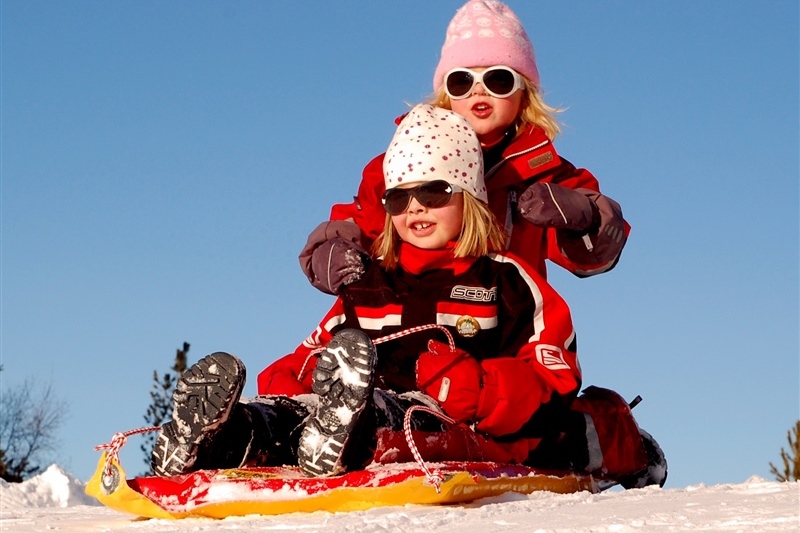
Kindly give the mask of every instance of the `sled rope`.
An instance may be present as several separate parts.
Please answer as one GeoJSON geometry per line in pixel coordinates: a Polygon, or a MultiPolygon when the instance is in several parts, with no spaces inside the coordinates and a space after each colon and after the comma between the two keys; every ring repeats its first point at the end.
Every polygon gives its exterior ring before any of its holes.
{"type": "MultiPolygon", "coordinates": [[[[443,326],[438,324],[426,324],[428,325],[417,326],[413,327],[375,339],[373,342],[375,345],[415,333],[432,329],[440,329],[447,337],[449,346],[451,351],[455,351],[455,343],[452,335],[449,330],[443,326]]],[[[321,346],[312,350],[306,358],[298,374],[298,380],[302,380],[310,360],[319,353],[325,350],[325,346],[321,346]]]]}
{"type": "Polygon", "coordinates": [[[373,343],[377,345],[378,344],[399,338],[407,335],[431,329],[439,329],[447,336],[448,342],[452,352],[455,350],[455,343],[452,334],[444,326],[437,324],[428,324],[409,328],[374,340],[373,343]]]}
{"type": "Polygon", "coordinates": [[[441,485],[443,481],[443,477],[437,471],[432,471],[428,468],[417,447],[414,440],[411,428],[411,415],[417,411],[425,412],[435,416],[445,422],[452,424],[457,422],[443,413],[423,405],[414,405],[407,410],[404,417],[403,427],[406,440],[410,450],[416,461],[424,472],[429,483],[435,487],[437,494],[441,492],[441,485]]]}
{"type": "Polygon", "coordinates": [[[111,477],[111,464],[113,460],[119,463],[119,451],[126,443],[129,436],[141,434],[159,430],[161,426],[150,426],[116,433],[114,434],[110,443],[98,445],[94,447],[94,451],[99,451],[108,450],[108,454],[104,468],[104,477],[111,477]]]}

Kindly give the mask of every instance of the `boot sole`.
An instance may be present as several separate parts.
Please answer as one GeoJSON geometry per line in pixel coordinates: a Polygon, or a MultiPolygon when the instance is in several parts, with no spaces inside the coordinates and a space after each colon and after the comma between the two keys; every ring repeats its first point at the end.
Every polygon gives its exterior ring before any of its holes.
{"type": "Polygon", "coordinates": [[[212,436],[228,418],[231,412],[240,399],[244,386],[246,375],[244,364],[235,356],[222,352],[217,352],[203,358],[184,372],[178,381],[173,396],[173,418],[161,428],[154,447],[152,462],[154,472],[158,475],[175,475],[190,472],[196,461],[200,443],[212,436]]]}
{"type": "Polygon", "coordinates": [[[645,469],[630,476],[626,476],[620,479],[619,484],[627,489],[643,488],[652,485],[664,486],[668,475],[668,464],[663,451],[660,446],[648,432],[640,428],[640,433],[642,437],[648,460],[648,465],[645,469]]]}
{"type": "Polygon", "coordinates": [[[330,476],[343,472],[342,458],[351,433],[372,394],[374,370],[376,361],[376,350],[368,336],[359,330],[343,330],[334,337],[319,357],[314,371],[312,390],[321,398],[318,413],[309,419],[301,435],[298,452],[298,464],[306,475],[314,477],[330,476]]]}
{"type": "Polygon", "coordinates": [[[170,422],[162,425],[156,440],[151,457],[151,465],[154,475],[167,477],[191,472],[197,458],[198,445],[186,443],[179,441],[174,424],[170,422]]]}

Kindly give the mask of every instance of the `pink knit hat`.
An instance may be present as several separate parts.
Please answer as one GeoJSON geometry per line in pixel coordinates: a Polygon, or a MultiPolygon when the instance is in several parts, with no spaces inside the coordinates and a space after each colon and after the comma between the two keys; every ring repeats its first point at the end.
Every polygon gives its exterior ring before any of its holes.
{"type": "Polygon", "coordinates": [[[452,111],[423,104],[414,107],[401,121],[384,157],[383,170],[386,190],[391,189],[403,183],[425,182],[443,180],[458,186],[484,203],[489,202],[484,179],[483,154],[476,134],[467,120],[452,111]]]}
{"type": "Polygon", "coordinates": [[[494,0],[470,0],[458,10],[448,26],[439,64],[436,69],[433,80],[434,91],[442,86],[444,75],[455,67],[488,67],[498,65],[505,65],[517,71],[538,87],[540,81],[533,47],[522,24],[512,10],[502,2],[494,0]]]}

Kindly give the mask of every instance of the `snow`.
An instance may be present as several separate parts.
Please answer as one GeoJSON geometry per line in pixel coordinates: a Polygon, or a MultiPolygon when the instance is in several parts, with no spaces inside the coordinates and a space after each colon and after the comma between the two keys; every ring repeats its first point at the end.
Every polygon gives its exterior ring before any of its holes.
{"type": "Polygon", "coordinates": [[[106,508],[84,494],[84,484],[54,464],[40,475],[19,484],[10,484],[0,480],[0,533],[71,532],[142,532],[177,533],[223,531],[234,531],[238,533],[299,531],[303,533],[368,532],[466,532],[606,533],[697,531],[702,532],[800,532],[800,483],[781,483],[754,476],[742,483],[707,486],[702,484],[681,488],[658,489],[653,487],[627,491],[612,491],[596,495],[585,493],[562,495],[541,492],[528,496],[511,494],[466,505],[442,507],[407,506],[379,508],[361,512],[291,514],[276,516],[233,517],[225,519],[144,520],[106,508]]]}
{"type": "MultiPolygon", "coordinates": [[[[225,502],[229,502],[236,499],[245,499],[253,496],[250,492],[243,488],[232,483],[230,484],[212,484],[209,488],[203,499],[203,503],[225,502]]],[[[308,496],[308,492],[292,486],[288,483],[283,485],[281,489],[273,491],[262,490],[258,493],[261,500],[275,500],[286,501],[290,499],[300,499],[308,496]]]]}

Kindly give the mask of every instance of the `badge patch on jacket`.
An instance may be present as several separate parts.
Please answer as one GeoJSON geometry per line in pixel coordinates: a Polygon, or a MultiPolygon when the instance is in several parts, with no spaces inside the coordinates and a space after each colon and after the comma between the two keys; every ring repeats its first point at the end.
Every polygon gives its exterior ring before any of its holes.
{"type": "Polygon", "coordinates": [[[530,169],[535,169],[545,164],[553,161],[554,157],[552,152],[548,151],[548,152],[538,155],[528,160],[528,165],[530,169]]]}
{"type": "Polygon", "coordinates": [[[437,302],[436,324],[454,327],[459,335],[466,337],[472,337],[480,331],[490,330],[498,326],[498,308],[492,298],[496,298],[496,291],[488,291],[479,295],[482,300],[486,299],[490,301],[441,301],[437,302]]]}
{"type": "Polygon", "coordinates": [[[477,320],[471,316],[467,315],[462,315],[456,322],[456,329],[461,336],[469,338],[475,336],[480,330],[480,326],[477,320]]]}

